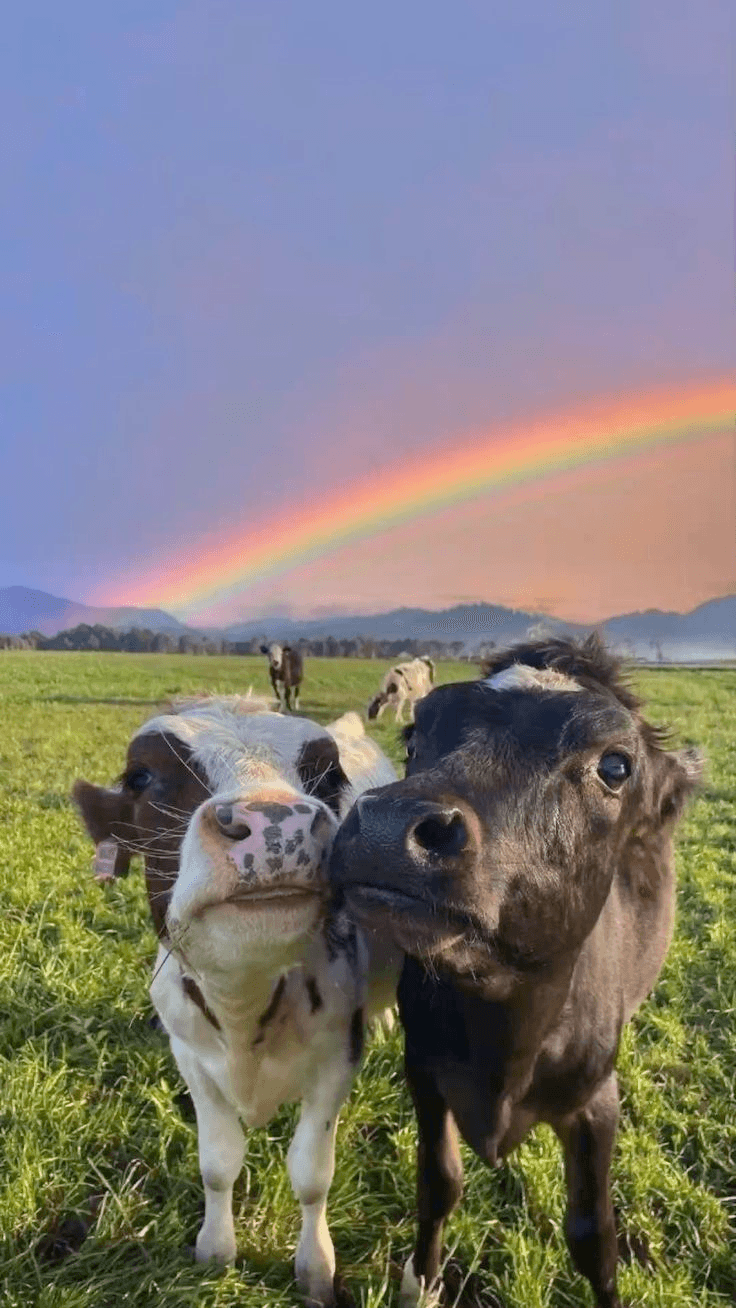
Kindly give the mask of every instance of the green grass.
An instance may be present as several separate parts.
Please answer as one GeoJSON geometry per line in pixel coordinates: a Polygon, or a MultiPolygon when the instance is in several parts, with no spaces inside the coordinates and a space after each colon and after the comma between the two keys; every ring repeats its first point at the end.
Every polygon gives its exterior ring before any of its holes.
{"type": "MultiPolygon", "coordinates": [[[[97,1308],[104,1305],[293,1308],[300,1303],[290,1267],[299,1221],[284,1165],[295,1109],[284,1110],[268,1128],[248,1133],[246,1164],[235,1191],[239,1265],[221,1275],[197,1266],[189,1254],[202,1213],[194,1125],[182,1112],[180,1080],[163,1038],[149,1027],[148,977],[155,950],[140,873],[103,889],[90,878],[91,847],[66,796],[76,776],[107,782],[119,774],[129,733],[165,698],[205,690],[267,690],[264,659],[4,652],[0,657],[0,690],[5,708],[0,756],[5,795],[0,814],[0,1303],[11,1308],[97,1308]]],[[[620,1278],[625,1301],[650,1308],[713,1308],[736,1301],[736,1108],[736,672],[639,672],[652,719],[671,722],[680,740],[701,743],[709,754],[708,783],[680,830],[678,931],[657,991],[627,1030],[619,1062],[624,1110],[614,1165],[614,1197],[632,1236],[647,1241],[655,1268],[624,1267],[620,1278]]],[[[399,1032],[376,1034],[339,1129],[337,1171],[328,1209],[340,1269],[361,1308],[395,1303],[397,1270],[412,1247],[415,1127],[401,1073],[399,1032]]],[[[496,1173],[468,1155],[466,1200],[447,1228],[447,1250],[474,1279],[464,1301],[482,1308],[562,1308],[591,1303],[589,1288],[573,1271],[560,1233],[564,1199],[559,1150],[550,1132],[542,1128],[496,1173]]],[[[309,660],[303,709],[323,722],[348,707],[364,707],[386,663],[309,660]]],[[[399,763],[401,752],[391,721],[382,720],[374,734],[399,763]]],[[[441,665],[441,680],[474,674],[471,667],[441,665]]]]}

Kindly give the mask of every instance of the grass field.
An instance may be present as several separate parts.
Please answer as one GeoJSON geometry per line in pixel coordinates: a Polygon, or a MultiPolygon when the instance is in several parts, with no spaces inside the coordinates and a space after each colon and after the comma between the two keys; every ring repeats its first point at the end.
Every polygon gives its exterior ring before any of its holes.
{"type": "MultiPolygon", "coordinates": [[[[268,1128],[249,1133],[245,1167],[236,1188],[239,1265],[220,1275],[195,1265],[188,1253],[200,1221],[202,1201],[194,1127],[165,1038],[149,1027],[148,982],[154,946],[140,873],[103,889],[90,878],[91,847],[67,798],[76,776],[107,783],[120,772],[128,736],[162,698],[202,690],[267,690],[264,659],[2,652],[0,670],[4,719],[0,750],[4,796],[0,811],[0,1103],[3,1164],[0,1179],[0,1303],[11,1308],[101,1308],[108,1305],[288,1308],[299,1304],[290,1266],[299,1222],[284,1163],[295,1110],[284,1110],[268,1128]]],[[[736,1302],[736,733],[736,672],[638,672],[653,720],[671,722],[679,742],[698,742],[708,751],[708,782],[680,830],[678,931],[656,993],[627,1030],[619,1062],[624,1111],[614,1166],[614,1194],[633,1247],[648,1251],[648,1268],[634,1260],[620,1275],[625,1302],[650,1308],[702,1308],[736,1302]]],[[[467,1154],[466,1199],[447,1229],[448,1250],[470,1279],[458,1275],[448,1302],[480,1308],[562,1308],[591,1303],[589,1288],[572,1270],[561,1233],[563,1197],[559,1151],[551,1133],[541,1128],[499,1172],[491,1172],[467,1154]]],[[[339,1129],[337,1171],[329,1202],[330,1224],[343,1277],[361,1308],[395,1303],[397,1271],[410,1251],[414,1226],[414,1123],[401,1072],[399,1032],[376,1035],[339,1129]]],[[[385,663],[310,660],[303,709],[324,723],[344,708],[364,706],[385,663]]],[[[381,722],[374,734],[399,763],[401,753],[392,724],[381,722]]],[[[440,680],[474,674],[467,666],[440,665],[440,680]]]]}

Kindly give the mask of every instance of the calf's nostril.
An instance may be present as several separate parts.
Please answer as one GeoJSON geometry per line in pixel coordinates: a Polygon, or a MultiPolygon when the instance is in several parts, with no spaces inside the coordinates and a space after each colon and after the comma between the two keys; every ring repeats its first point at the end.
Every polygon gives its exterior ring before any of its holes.
{"type": "Polygon", "coordinates": [[[457,809],[448,809],[424,818],[410,831],[409,838],[424,851],[443,857],[447,857],[458,854],[465,848],[468,840],[468,832],[464,821],[457,809]]]}
{"type": "Polygon", "coordinates": [[[235,840],[245,839],[251,835],[251,829],[245,822],[236,820],[233,806],[229,804],[220,804],[215,806],[214,811],[216,821],[223,834],[230,839],[235,840]]]}

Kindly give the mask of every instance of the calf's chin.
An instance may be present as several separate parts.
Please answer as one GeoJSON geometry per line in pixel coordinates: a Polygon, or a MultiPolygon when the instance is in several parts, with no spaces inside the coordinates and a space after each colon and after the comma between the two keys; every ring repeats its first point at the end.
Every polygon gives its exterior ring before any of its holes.
{"type": "Polygon", "coordinates": [[[170,913],[167,920],[168,934],[177,953],[203,980],[209,975],[227,977],[232,980],[259,967],[275,974],[297,964],[304,954],[305,945],[318,929],[325,913],[324,899],[313,893],[304,894],[253,903],[231,900],[212,905],[193,916],[184,924],[170,913]]]}

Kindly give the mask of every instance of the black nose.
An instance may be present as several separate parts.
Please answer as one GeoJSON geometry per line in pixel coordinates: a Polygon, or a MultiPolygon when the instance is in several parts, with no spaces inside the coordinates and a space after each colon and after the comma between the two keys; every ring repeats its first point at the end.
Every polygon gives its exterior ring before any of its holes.
{"type": "Polygon", "coordinates": [[[232,804],[223,803],[215,806],[214,813],[217,824],[223,835],[233,840],[242,840],[251,835],[251,828],[243,821],[236,821],[232,804]]]}
{"type": "Polygon", "coordinates": [[[411,853],[413,847],[432,855],[445,858],[460,854],[468,843],[469,835],[463,816],[456,807],[431,806],[431,812],[426,811],[421,818],[409,827],[406,839],[407,847],[411,853]]]}

